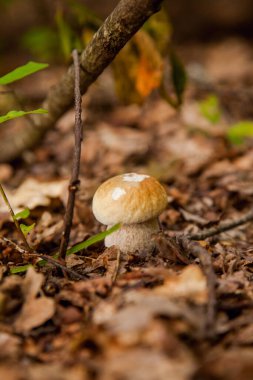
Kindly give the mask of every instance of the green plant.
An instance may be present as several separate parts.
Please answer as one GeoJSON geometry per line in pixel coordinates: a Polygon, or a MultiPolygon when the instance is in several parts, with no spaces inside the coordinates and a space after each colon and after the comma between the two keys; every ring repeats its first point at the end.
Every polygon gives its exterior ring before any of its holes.
{"type": "Polygon", "coordinates": [[[200,112],[207,120],[213,124],[217,124],[220,120],[221,116],[221,112],[218,97],[210,93],[205,99],[200,102],[199,103],[199,108],[200,112]]]}
{"type": "MultiPolygon", "coordinates": [[[[14,215],[15,220],[18,221],[22,219],[27,219],[30,215],[30,210],[27,208],[26,208],[21,211],[15,214],[14,215]]],[[[34,223],[30,225],[26,225],[22,223],[20,223],[20,228],[24,236],[27,237],[28,233],[32,231],[35,226],[35,223],[34,223]]]]}
{"type": "MultiPolygon", "coordinates": [[[[49,66],[48,65],[48,64],[43,63],[39,63],[30,61],[24,65],[20,66],[12,71],[1,77],[0,78],[0,85],[7,85],[28,76],[41,70],[49,66]]],[[[44,109],[39,108],[39,109],[27,111],[19,110],[12,110],[7,113],[7,114],[0,116],[0,123],[16,118],[26,115],[33,114],[38,114],[47,113],[48,111],[44,109]]]]}
{"type": "Polygon", "coordinates": [[[247,121],[241,121],[235,124],[230,127],[227,133],[227,136],[230,142],[234,144],[239,145],[243,143],[246,139],[250,137],[252,138],[253,136],[253,121],[245,120],[247,121]]]}

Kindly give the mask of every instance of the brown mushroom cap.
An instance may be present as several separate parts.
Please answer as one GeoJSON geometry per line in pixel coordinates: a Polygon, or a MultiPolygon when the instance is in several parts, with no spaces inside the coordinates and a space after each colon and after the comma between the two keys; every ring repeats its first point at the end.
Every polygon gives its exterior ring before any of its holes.
{"type": "Polygon", "coordinates": [[[127,173],[112,178],[103,183],[97,190],[93,199],[93,212],[97,220],[106,225],[112,225],[118,223],[129,224],[145,222],[156,217],[166,208],[167,202],[167,195],[161,184],[155,179],[147,175],[132,173],[127,173]]]}

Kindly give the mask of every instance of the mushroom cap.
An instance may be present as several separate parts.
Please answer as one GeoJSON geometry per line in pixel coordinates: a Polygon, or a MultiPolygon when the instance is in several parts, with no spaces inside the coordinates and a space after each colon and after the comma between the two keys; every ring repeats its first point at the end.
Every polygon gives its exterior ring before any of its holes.
{"type": "Polygon", "coordinates": [[[132,173],[128,173],[113,177],[102,184],[95,193],[92,206],[94,214],[97,220],[106,225],[112,225],[118,223],[128,224],[141,223],[156,217],[165,209],[168,201],[166,192],[160,183],[154,178],[147,175],[132,173]]]}

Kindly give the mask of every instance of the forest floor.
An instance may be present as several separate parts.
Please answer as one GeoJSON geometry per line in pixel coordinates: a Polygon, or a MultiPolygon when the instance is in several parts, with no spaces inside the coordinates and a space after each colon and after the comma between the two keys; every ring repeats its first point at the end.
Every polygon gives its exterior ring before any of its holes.
{"type": "MultiPolygon", "coordinates": [[[[84,137],[81,164],[81,184],[77,199],[71,238],[71,246],[104,229],[92,216],[91,199],[98,185],[109,177],[125,172],[135,172],[153,175],[166,187],[169,203],[160,218],[166,240],[160,235],[155,237],[156,251],[149,255],[138,253],[120,254],[116,248],[105,249],[102,242],[66,259],[67,268],[81,275],[79,279],[51,264],[41,267],[30,267],[27,273],[9,275],[10,268],[38,261],[19,250],[22,245],[4,203],[0,203],[1,252],[0,283],[0,379],[9,380],[193,380],[253,380],[253,241],[252,222],[198,242],[211,258],[216,277],[214,285],[216,303],[214,320],[206,324],[210,305],[210,295],[205,268],[186,246],[181,250],[175,237],[182,234],[189,235],[243,216],[253,208],[253,142],[248,140],[239,145],[232,144],[228,130],[237,122],[252,119],[252,47],[238,38],[212,44],[181,47],[181,53],[190,77],[182,109],[178,113],[156,94],[142,106],[133,105],[122,106],[109,95],[101,77],[84,99],[84,137]],[[207,102],[209,113],[218,113],[211,122],[199,104],[211,94],[217,94],[220,104],[220,111],[207,102]],[[18,243],[16,247],[7,242],[4,237],[18,243]]],[[[24,152],[23,157],[12,164],[0,164],[0,180],[4,185],[14,210],[27,207],[32,211],[27,222],[37,224],[28,239],[38,252],[50,255],[58,250],[63,226],[63,218],[72,158],[74,110],[64,116],[36,149],[24,152]]],[[[33,77],[22,81],[19,89],[35,99],[43,96],[52,77],[49,69],[47,74],[37,74],[32,85],[33,77]]]]}

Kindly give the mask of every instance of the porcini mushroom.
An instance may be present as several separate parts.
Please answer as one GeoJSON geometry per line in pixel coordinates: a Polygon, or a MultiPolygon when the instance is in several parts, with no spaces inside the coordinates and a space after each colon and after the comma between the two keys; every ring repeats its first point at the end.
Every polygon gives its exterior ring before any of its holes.
{"type": "Polygon", "coordinates": [[[158,215],[166,208],[167,202],[167,196],[165,191],[161,184],[154,178],[148,175],[132,173],[128,173],[113,177],[102,184],[97,190],[93,198],[93,212],[97,220],[109,228],[115,224],[122,223],[121,228],[109,235],[105,239],[105,246],[108,247],[115,245],[123,252],[146,251],[151,251],[154,247],[154,243],[151,238],[152,234],[159,231],[158,215]]]}

